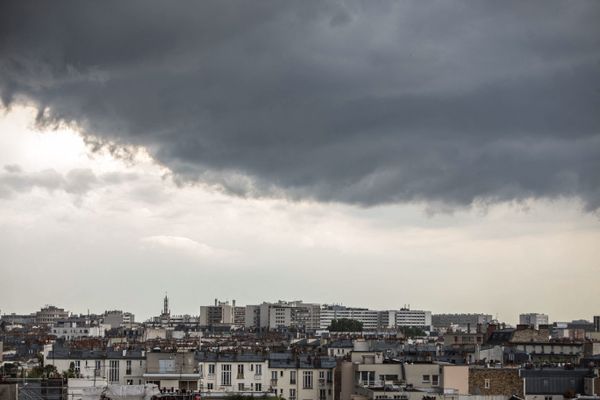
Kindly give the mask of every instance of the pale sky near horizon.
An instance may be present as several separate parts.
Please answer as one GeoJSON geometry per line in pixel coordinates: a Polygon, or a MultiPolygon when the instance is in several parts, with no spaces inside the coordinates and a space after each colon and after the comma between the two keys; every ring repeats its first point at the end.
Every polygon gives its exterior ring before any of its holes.
{"type": "Polygon", "coordinates": [[[443,312],[486,312],[515,324],[519,312],[546,312],[552,320],[589,319],[600,312],[597,300],[600,221],[597,214],[584,211],[578,199],[532,200],[430,214],[424,204],[375,206],[366,208],[333,203],[237,197],[203,185],[176,185],[165,168],[157,166],[142,150],[132,161],[115,158],[106,152],[91,152],[76,131],[66,128],[40,130],[35,127],[35,109],[17,105],[0,117],[0,243],[2,287],[0,295],[1,313],[29,313],[48,303],[79,313],[121,309],[134,312],[139,320],[159,313],[165,291],[170,294],[172,313],[198,314],[199,305],[211,304],[214,298],[236,300],[239,305],[282,299],[364,306],[376,309],[394,309],[410,303],[411,308],[443,312]]]}
{"type": "Polygon", "coordinates": [[[4,312],[32,312],[48,302],[78,313],[122,308],[144,319],[160,312],[165,291],[169,293],[174,314],[193,314],[216,298],[245,304],[282,299],[392,309],[407,305],[436,312],[486,312],[513,324],[520,312],[545,312],[554,320],[589,319],[600,313],[600,81],[600,1],[521,0],[289,1],[199,1],[129,0],[36,2],[7,0],[0,3],[0,309],[4,312]]]}

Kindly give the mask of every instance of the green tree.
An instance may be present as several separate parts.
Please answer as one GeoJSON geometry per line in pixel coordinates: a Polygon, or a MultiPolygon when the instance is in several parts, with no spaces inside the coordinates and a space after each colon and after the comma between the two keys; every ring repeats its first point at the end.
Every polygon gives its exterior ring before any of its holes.
{"type": "Polygon", "coordinates": [[[3,375],[7,377],[15,378],[18,377],[19,369],[19,368],[18,364],[14,363],[5,363],[2,368],[3,370],[3,375]]]}
{"type": "Polygon", "coordinates": [[[330,326],[328,328],[329,331],[336,332],[359,332],[363,330],[363,325],[360,321],[353,319],[342,318],[340,319],[333,319],[330,326]]]}
{"type": "Polygon", "coordinates": [[[426,336],[426,332],[422,329],[418,327],[406,326],[407,327],[403,327],[399,328],[399,330],[404,336],[409,338],[414,337],[426,336]]]}
{"type": "Polygon", "coordinates": [[[74,362],[71,362],[68,370],[63,372],[62,374],[64,378],[74,378],[76,377],[75,366],[74,362]]]}

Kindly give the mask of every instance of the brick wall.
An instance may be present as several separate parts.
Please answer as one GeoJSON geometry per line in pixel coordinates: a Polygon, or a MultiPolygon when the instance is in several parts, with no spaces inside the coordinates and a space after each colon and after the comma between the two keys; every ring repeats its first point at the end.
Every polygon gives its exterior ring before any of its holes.
{"type": "Polygon", "coordinates": [[[527,328],[523,329],[519,329],[514,332],[512,337],[511,342],[549,342],[549,329],[545,328],[538,330],[531,328],[527,328]]]}
{"type": "Polygon", "coordinates": [[[474,395],[498,395],[509,396],[516,395],[524,399],[523,386],[523,379],[520,377],[517,369],[472,368],[469,371],[469,394],[474,395]]]}

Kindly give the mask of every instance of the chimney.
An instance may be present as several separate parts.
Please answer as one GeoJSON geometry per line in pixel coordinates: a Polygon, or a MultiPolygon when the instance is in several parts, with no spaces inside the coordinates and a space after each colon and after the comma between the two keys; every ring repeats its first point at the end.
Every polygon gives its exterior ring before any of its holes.
{"type": "Polygon", "coordinates": [[[215,298],[214,303],[215,306],[219,305],[218,304],[218,300],[219,299],[215,298]]]}

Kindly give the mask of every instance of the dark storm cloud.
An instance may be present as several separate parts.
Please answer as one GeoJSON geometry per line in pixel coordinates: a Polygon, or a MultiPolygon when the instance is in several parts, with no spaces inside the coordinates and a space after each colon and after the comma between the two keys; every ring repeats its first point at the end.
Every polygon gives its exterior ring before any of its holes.
{"type": "Polygon", "coordinates": [[[170,168],[180,180],[214,183],[241,195],[276,195],[370,205],[391,202],[424,201],[452,206],[536,197],[579,196],[591,211],[600,208],[600,6],[597,1],[463,2],[268,2],[134,2],[41,2],[13,1],[0,5],[0,90],[4,104],[32,100],[40,109],[40,121],[74,121],[99,139],[126,145],[144,145],[158,161],[170,168]]]}

